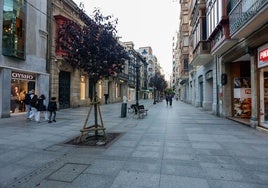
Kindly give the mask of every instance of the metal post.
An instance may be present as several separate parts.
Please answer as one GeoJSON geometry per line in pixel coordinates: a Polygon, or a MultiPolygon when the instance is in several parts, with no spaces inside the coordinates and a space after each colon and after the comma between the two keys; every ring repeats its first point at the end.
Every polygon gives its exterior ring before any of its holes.
{"type": "Polygon", "coordinates": [[[153,104],[156,104],[156,89],[154,84],[154,100],[153,104]]]}
{"type": "Polygon", "coordinates": [[[139,95],[138,97],[139,93],[139,75],[140,77],[139,72],[139,66],[137,60],[136,63],[136,68],[135,66],[136,70],[136,104],[137,108],[139,105],[139,95]]]}

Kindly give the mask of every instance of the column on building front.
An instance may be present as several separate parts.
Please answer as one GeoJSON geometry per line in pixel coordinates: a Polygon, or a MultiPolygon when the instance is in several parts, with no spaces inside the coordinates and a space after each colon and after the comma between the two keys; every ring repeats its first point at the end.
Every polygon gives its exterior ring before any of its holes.
{"type": "Polygon", "coordinates": [[[258,82],[256,82],[258,78],[257,59],[257,55],[256,50],[250,50],[249,52],[250,56],[250,60],[251,74],[251,113],[250,126],[256,128],[258,125],[258,101],[258,97],[257,97],[259,93],[258,92],[258,82]]]}
{"type": "Polygon", "coordinates": [[[1,104],[0,108],[0,112],[1,118],[11,117],[10,116],[10,100],[6,100],[9,99],[10,99],[10,90],[9,90],[5,88],[11,88],[11,70],[9,69],[0,69],[0,80],[1,78],[2,82],[0,82],[0,90],[2,91],[0,97],[0,104],[1,104]],[[8,87],[7,83],[9,83],[9,87],[8,87]]]}
{"type": "Polygon", "coordinates": [[[218,56],[214,56],[214,60],[213,77],[214,77],[213,82],[213,99],[212,110],[213,114],[214,114],[218,116],[220,115],[220,111],[219,98],[220,97],[219,95],[220,81],[219,76],[221,71],[219,70],[221,69],[220,65],[219,61],[220,63],[220,58],[218,56]]]}
{"type": "Polygon", "coordinates": [[[225,117],[229,117],[232,116],[232,91],[231,91],[233,84],[231,84],[232,79],[231,76],[231,71],[232,73],[230,66],[231,63],[229,62],[221,62],[222,66],[221,67],[221,71],[219,77],[222,78],[225,73],[226,77],[226,83],[223,83],[223,81],[221,78],[221,86],[219,89],[219,94],[220,111],[220,115],[225,117]]]}
{"type": "Polygon", "coordinates": [[[36,82],[38,90],[38,92],[37,92],[39,95],[39,97],[42,93],[43,94],[46,96],[46,102],[50,101],[49,100],[49,74],[39,74],[41,75],[37,75],[36,82]]]}

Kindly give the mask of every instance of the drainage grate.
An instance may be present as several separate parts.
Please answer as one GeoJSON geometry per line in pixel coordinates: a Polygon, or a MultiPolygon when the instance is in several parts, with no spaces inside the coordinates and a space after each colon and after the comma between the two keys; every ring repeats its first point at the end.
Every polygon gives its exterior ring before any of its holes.
{"type": "Polygon", "coordinates": [[[123,134],[121,133],[115,132],[117,133],[106,133],[106,139],[101,135],[97,135],[97,138],[96,136],[92,134],[88,134],[81,142],[77,142],[77,141],[79,138],[79,136],[76,137],[64,143],[65,144],[80,146],[97,147],[107,147],[109,146],[115,141],[123,134]]]}

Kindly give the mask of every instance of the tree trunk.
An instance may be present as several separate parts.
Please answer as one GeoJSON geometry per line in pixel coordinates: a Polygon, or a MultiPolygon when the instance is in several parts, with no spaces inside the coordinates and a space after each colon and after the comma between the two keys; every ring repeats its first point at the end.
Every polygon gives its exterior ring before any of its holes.
{"type": "MultiPolygon", "coordinates": [[[[97,109],[98,109],[97,107],[98,103],[98,99],[96,89],[96,82],[94,82],[93,87],[93,96],[92,94],[93,98],[94,110],[95,128],[97,129],[98,127],[98,113],[97,109]]],[[[98,131],[99,130],[95,130],[95,136],[97,139],[98,135],[98,131]]]]}

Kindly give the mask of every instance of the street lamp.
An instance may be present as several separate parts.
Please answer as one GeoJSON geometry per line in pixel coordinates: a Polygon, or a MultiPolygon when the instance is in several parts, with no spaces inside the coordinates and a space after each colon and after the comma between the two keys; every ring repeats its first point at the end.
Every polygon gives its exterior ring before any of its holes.
{"type": "Polygon", "coordinates": [[[154,83],[154,89],[153,87],[154,91],[154,100],[153,104],[156,104],[156,88],[154,83]]]}
{"type": "Polygon", "coordinates": [[[140,78],[140,70],[139,59],[138,61],[135,57],[135,61],[136,75],[136,105],[138,108],[139,104],[139,92],[140,78]]]}
{"type": "Polygon", "coordinates": [[[139,88],[140,82],[139,84],[140,80],[140,59],[138,59],[138,55],[135,51],[131,50],[129,50],[129,58],[130,56],[132,63],[133,61],[133,66],[135,69],[136,77],[135,82],[136,80],[135,85],[136,85],[135,89],[136,97],[135,95],[136,101],[136,105],[138,108],[139,104],[139,88]]]}

